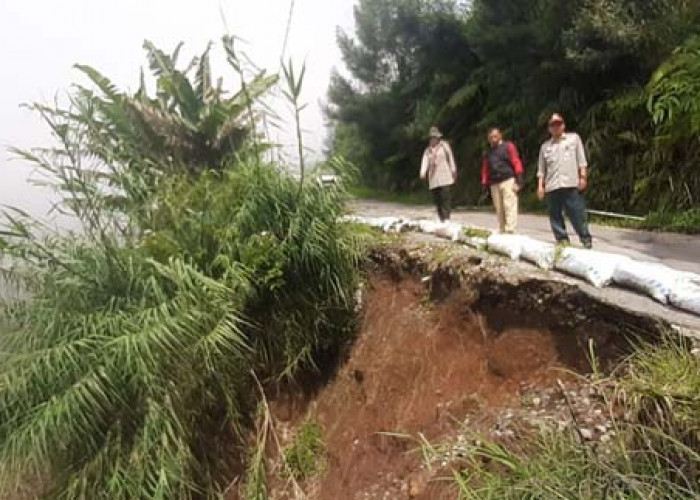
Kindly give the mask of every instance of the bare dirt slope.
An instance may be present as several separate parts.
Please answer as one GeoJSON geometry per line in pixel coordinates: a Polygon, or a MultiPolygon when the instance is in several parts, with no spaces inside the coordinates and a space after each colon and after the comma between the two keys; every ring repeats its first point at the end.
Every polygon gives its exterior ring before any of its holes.
{"type": "MultiPolygon", "coordinates": [[[[321,425],[326,451],[326,473],[302,486],[308,498],[329,500],[417,498],[427,500],[452,499],[458,497],[450,474],[459,467],[460,447],[451,448],[428,469],[420,452],[422,437],[431,442],[467,443],[465,432],[498,440],[519,439],[545,422],[561,429],[575,422],[589,439],[603,439],[607,428],[594,391],[581,375],[589,372],[588,349],[593,344],[602,370],[612,366],[629,350],[628,336],[643,332],[654,337],[665,328],[653,318],[634,314],[597,300],[573,286],[522,277],[510,282],[477,257],[453,256],[446,265],[423,266],[418,253],[403,250],[374,256],[380,271],[371,275],[364,299],[365,308],[358,338],[336,377],[311,398],[300,401],[277,400],[272,410],[282,427],[291,428],[306,420],[321,425]]],[[[279,483],[272,498],[301,498],[286,491],[279,483]]]]}

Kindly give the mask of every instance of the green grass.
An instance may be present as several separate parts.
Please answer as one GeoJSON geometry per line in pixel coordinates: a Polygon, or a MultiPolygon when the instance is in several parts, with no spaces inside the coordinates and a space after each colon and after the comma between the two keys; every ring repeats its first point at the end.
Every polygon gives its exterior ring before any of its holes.
{"type": "Polygon", "coordinates": [[[491,236],[492,232],[488,230],[470,227],[463,228],[463,233],[466,237],[487,239],[491,236]]]}
{"type": "Polygon", "coordinates": [[[603,453],[597,445],[581,442],[577,433],[542,432],[532,441],[521,441],[516,445],[506,446],[490,442],[474,446],[469,450],[466,464],[453,476],[461,499],[499,499],[510,500],[550,498],[573,499],[666,499],[697,498],[700,494],[700,360],[683,341],[667,339],[657,346],[641,346],[621,368],[619,379],[606,382],[612,386],[606,393],[610,404],[614,401],[620,415],[627,413],[631,419],[617,417],[614,421],[615,434],[608,444],[608,453],[603,453]]]}
{"type": "Polygon", "coordinates": [[[648,215],[643,221],[615,218],[596,215],[592,215],[590,219],[592,223],[611,227],[640,230],[687,234],[700,234],[700,209],[693,209],[683,212],[655,212],[648,215]]]}
{"type": "Polygon", "coordinates": [[[297,480],[306,480],[317,476],[325,471],[325,445],[322,439],[322,429],[318,423],[307,421],[302,424],[294,438],[293,443],[284,449],[284,458],[286,465],[285,471],[297,480]]]}

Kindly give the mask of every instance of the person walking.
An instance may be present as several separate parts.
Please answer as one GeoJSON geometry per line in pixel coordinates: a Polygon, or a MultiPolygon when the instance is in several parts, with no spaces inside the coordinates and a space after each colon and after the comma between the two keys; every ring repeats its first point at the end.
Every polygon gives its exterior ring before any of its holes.
{"type": "Polygon", "coordinates": [[[502,131],[498,128],[491,128],[488,133],[489,150],[484,156],[482,162],[481,182],[484,195],[488,194],[489,188],[498,220],[500,232],[504,234],[512,234],[516,231],[518,215],[518,193],[523,185],[523,165],[515,145],[509,141],[504,141],[502,131]]]}
{"type": "Polygon", "coordinates": [[[588,165],[582,141],[578,134],[566,131],[565,122],[561,114],[554,113],[549,122],[550,139],[541,146],[538,164],[538,196],[540,200],[546,199],[552,231],[558,244],[563,245],[570,245],[564,217],[565,212],[579,237],[582,245],[586,248],[592,248],[592,237],[589,231],[586,207],[583,194],[588,186],[588,165]]]}
{"type": "Polygon", "coordinates": [[[440,222],[450,221],[451,211],[451,188],[457,177],[457,171],[453,153],[451,148],[447,142],[443,140],[443,136],[437,127],[431,127],[429,133],[429,144],[423,155],[420,173],[420,178],[428,181],[440,222]]]}

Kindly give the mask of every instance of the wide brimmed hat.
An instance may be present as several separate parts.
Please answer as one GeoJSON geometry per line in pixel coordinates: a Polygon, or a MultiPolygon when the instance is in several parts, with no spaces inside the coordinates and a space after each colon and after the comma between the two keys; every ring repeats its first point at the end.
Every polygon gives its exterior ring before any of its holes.
{"type": "Polygon", "coordinates": [[[431,127],[429,131],[429,138],[437,138],[439,139],[443,137],[442,133],[440,131],[437,127],[431,127]]]}

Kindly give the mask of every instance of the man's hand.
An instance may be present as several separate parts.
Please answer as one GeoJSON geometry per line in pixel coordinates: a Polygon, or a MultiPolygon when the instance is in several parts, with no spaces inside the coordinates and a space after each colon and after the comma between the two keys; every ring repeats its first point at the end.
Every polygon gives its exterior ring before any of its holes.
{"type": "Polygon", "coordinates": [[[588,186],[587,178],[584,176],[580,176],[579,181],[578,188],[580,192],[585,192],[588,186]]]}
{"type": "Polygon", "coordinates": [[[480,198],[477,201],[477,205],[480,206],[485,203],[488,199],[490,195],[490,190],[489,186],[482,186],[480,198]]]}
{"type": "Polygon", "coordinates": [[[515,193],[519,193],[522,189],[524,185],[524,180],[522,175],[517,175],[515,179],[514,187],[513,189],[515,193]]]}
{"type": "Polygon", "coordinates": [[[537,193],[539,201],[544,199],[546,194],[544,186],[539,186],[538,189],[537,193]]]}

